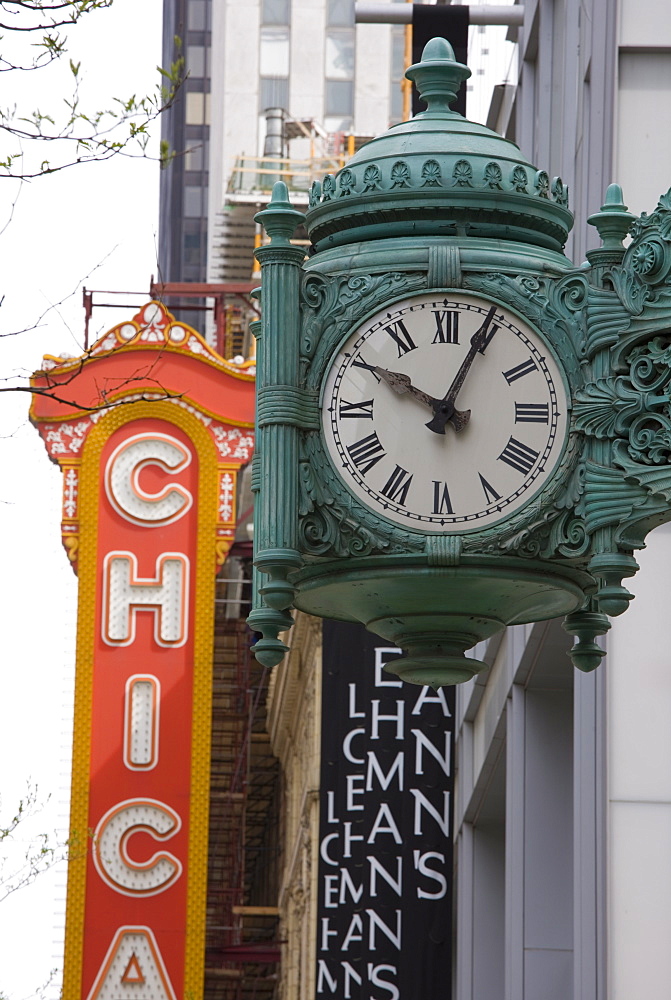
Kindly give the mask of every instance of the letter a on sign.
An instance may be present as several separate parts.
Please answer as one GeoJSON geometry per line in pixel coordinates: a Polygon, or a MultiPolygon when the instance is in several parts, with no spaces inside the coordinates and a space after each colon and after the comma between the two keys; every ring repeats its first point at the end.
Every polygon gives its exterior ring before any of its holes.
{"type": "Polygon", "coordinates": [[[122,983],[127,983],[142,984],[146,982],[142,969],[135,953],[133,953],[124,973],[122,977],[122,983]]]}
{"type": "Polygon", "coordinates": [[[98,973],[87,1000],[163,1000],[176,1000],[176,996],[167,974],[156,940],[150,928],[141,926],[124,926],[119,928],[98,973]]]}

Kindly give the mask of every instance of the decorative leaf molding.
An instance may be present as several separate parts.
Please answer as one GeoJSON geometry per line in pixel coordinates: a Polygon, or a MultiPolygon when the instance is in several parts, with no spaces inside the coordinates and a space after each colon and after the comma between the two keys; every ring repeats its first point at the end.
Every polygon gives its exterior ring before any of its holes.
{"type": "Polygon", "coordinates": [[[574,407],[574,419],[576,428],[583,433],[601,440],[612,438],[624,433],[633,419],[646,409],[646,397],[632,387],[630,381],[619,377],[600,378],[576,392],[574,407]]]}
{"type": "Polygon", "coordinates": [[[364,555],[410,551],[422,551],[425,537],[411,533],[383,521],[354,500],[334,474],[318,434],[312,433],[303,435],[300,459],[299,498],[299,533],[302,546],[308,556],[330,556],[364,555]]]}
{"type": "Polygon", "coordinates": [[[582,279],[569,278],[559,282],[525,275],[513,277],[500,273],[464,275],[462,287],[502,300],[520,312],[541,329],[561,358],[573,387],[582,383],[582,376],[578,362],[578,354],[580,347],[580,310],[587,297],[587,283],[582,279]],[[576,314],[577,322],[571,323],[566,313],[570,310],[576,314]]]}
{"type": "Polygon", "coordinates": [[[492,160],[486,162],[480,155],[456,156],[448,150],[441,150],[441,159],[412,156],[407,159],[381,159],[377,162],[354,163],[346,166],[335,175],[326,174],[321,183],[314,181],[310,192],[309,209],[314,209],[327,202],[356,195],[361,196],[372,192],[381,193],[403,189],[419,190],[428,187],[466,188],[485,191],[497,190],[552,201],[563,207],[568,208],[568,188],[558,176],[551,183],[547,173],[541,169],[530,176],[528,167],[520,163],[509,169],[509,162],[492,160]]]}
{"type": "Polygon", "coordinates": [[[303,286],[301,348],[301,375],[307,388],[318,388],[324,369],[335,346],[354,324],[360,322],[366,313],[374,311],[376,307],[392,299],[414,292],[426,285],[426,274],[419,272],[391,272],[367,275],[328,277],[310,271],[306,276],[303,286]]]}
{"type": "Polygon", "coordinates": [[[591,533],[608,526],[618,525],[629,518],[634,508],[645,503],[647,496],[646,491],[636,484],[628,483],[618,469],[587,461],[585,469],[585,491],[578,510],[584,518],[586,532],[591,533]]]}

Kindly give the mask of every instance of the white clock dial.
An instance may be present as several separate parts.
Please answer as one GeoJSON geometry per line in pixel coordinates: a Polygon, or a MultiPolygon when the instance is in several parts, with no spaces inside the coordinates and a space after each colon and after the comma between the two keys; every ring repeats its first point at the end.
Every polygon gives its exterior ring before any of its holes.
{"type": "Polygon", "coordinates": [[[331,461],[351,492],[367,506],[395,523],[429,532],[466,532],[493,525],[523,507],[547,482],[561,457],[567,435],[568,401],[559,366],[540,336],[527,324],[505,307],[471,295],[431,293],[398,302],[371,318],[349,337],[336,355],[325,380],[322,410],[324,439],[331,461]]]}

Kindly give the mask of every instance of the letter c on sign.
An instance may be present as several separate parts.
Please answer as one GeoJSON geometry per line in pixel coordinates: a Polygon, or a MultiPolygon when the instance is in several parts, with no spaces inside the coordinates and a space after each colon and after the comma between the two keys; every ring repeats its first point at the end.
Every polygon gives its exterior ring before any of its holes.
{"type": "Polygon", "coordinates": [[[175,811],[163,803],[150,799],[131,799],[117,804],[104,815],[96,827],[92,851],[95,867],[105,883],[120,894],[145,897],[163,892],[178,879],[182,871],[182,864],[175,856],[165,851],[157,852],[147,861],[135,862],[128,853],[129,842],[134,833],[145,832],[157,840],[166,840],[175,835],[181,827],[181,819],[175,811]]]}
{"type": "Polygon", "coordinates": [[[146,466],[155,465],[167,472],[180,472],[190,464],[192,456],[190,450],[178,440],[170,435],[153,432],[131,436],[116,448],[108,460],[105,472],[105,487],[108,498],[115,510],[127,521],[147,527],[164,525],[179,519],[191,508],[193,501],[191,491],[176,483],[170,483],[155,494],[147,493],[139,484],[140,473],[146,466]]]}

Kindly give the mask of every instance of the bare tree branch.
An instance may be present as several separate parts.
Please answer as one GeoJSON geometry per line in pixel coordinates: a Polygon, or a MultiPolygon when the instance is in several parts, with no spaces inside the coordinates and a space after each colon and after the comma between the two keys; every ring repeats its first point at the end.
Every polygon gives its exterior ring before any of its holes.
{"type": "MultiPolygon", "coordinates": [[[[157,67],[162,80],[153,93],[142,96],[113,97],[110,106],[97,110],[84,109],[81,102],[80,87],[83,74],[81,64],[68,57],[69,93],[60,101],[57,111],[42,107],[24,109],[16,105],[0,106],[0,159],[0,176],[18,179],[32,179],[64,170],[81,163],[106,160],[119,155],[148,157],[149,124],[171,106],[183,81],[184,61],[180,53],[180,41],[176,39],[176,59],[169,68],[157,67]],[[50,150],[48,159],[29,157],[27,151],[39,148],[43,143],[50,150]]],[[[77,27],[85,16],[112,6],[113,0],[0,0],[0,38],[4,51],[0,52],[0,72],[22,72],[40,70],[66,59],[69,41],[68,32],[77,27]]],[[[164,162],[171,155],[162,145],[159,159],[164,162]]]]}
{"type": "Polygon", "coordinates": [[[18,890],[30,884],[42,873],[69,856],[68,844],[55,844],[53,836],[47,833],[41,833],[32,838],[22,853],[20,860],[9,867],[5,852],[10,841],[14,840],[22,824],[31,817],[38,813],[42,807],[39,802],[37,785],[28,784],[25,796],[20,799],[12,817],[0,821],[0,854],[5,855],[0,857],[0,902],[18,890]]]}

